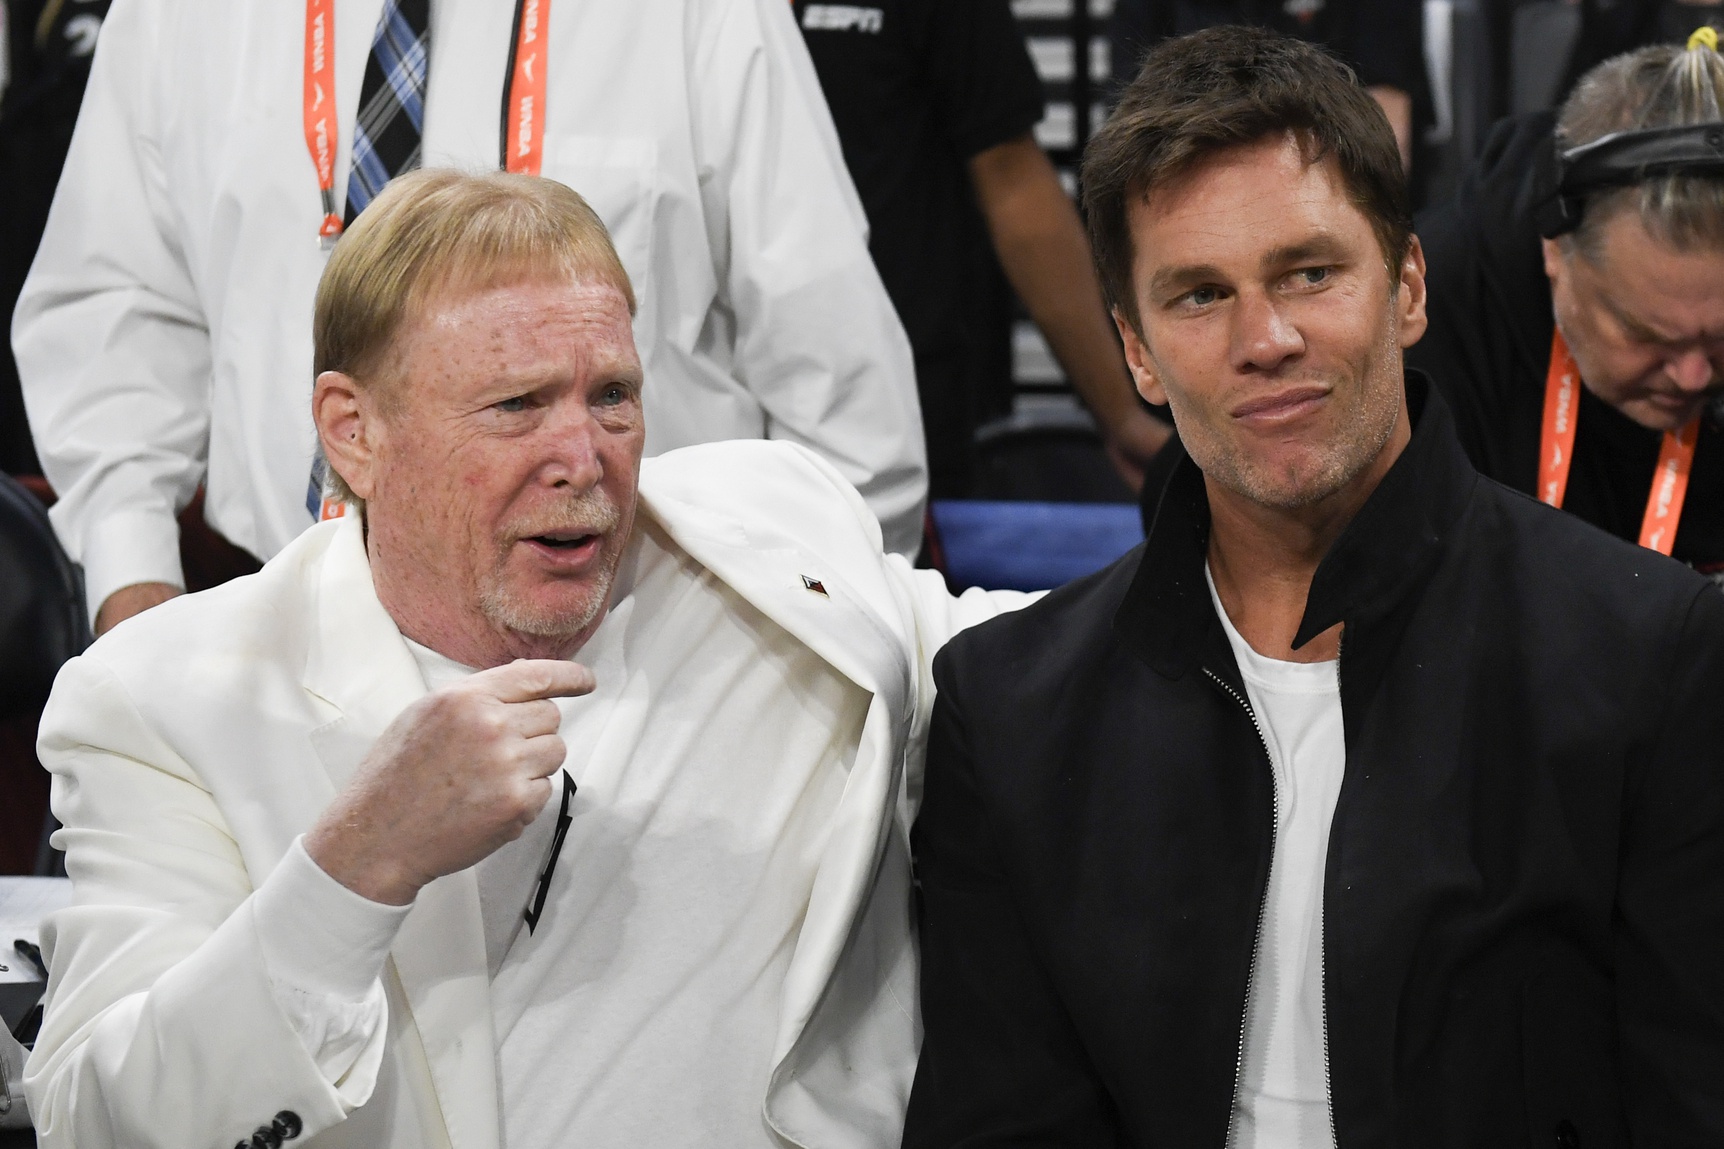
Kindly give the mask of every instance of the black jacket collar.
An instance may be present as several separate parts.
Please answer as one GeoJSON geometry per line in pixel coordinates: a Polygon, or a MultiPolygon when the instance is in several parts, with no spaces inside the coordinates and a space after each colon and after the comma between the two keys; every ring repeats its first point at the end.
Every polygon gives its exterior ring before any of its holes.
{"type": "MultiPolygon", "coordinates": [[[[1407,447],[1323,560],[1313,579],[1295,648],[1341,621],[1353,626],[1382,620],[1421,585],[1442,554],[1446,541],[1471,498],[1478,476],[1458,442],[1446,403],[1420,372],[1406,372],[1406,393],[1413,430],[1407,447]]],[[[1220,632],[1204,574],[1210,518],[1202,471],[1188,458],[1182,458],[1167,481],[1132,582],[1114,619],[1121,639],[1161,675],[1177,679],[1215,651],[1220,632]]]]}

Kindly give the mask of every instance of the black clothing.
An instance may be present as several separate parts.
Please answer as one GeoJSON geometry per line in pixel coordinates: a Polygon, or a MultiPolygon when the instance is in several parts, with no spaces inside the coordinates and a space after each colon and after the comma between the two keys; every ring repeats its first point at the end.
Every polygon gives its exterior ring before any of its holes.
{"type": "MultiPolygon", "coordinates": [[[[7,326],[40,241],[81,102],[94,49],[110,0],[79,0],[78,4],[47,0],[15,0],[0,7],[0,15],[7,19],[6,38],[10,76],[0,106],[0,217],[0,309],[7,326]]],[[[0,470],[8,474],[37,474],[40,469],[28,428],[16,367],[8,339],[0,356],[0,470]]]]}
{"type": "MultiPolygon", "coordinates": [[[[1546,381],[1554,329],[1550,285],[1543,268],[1540,240],[1531,210],[1537,193],[1533,161],[1538,149],[1548,146],[1554,123],[1552,113],[1539,113],[1500,122],[1451,203],[1418,217],[1417,226],[1427,261],[1429,331],[1407,354],[1407,363],[1431,374],[1453,410],[1460,439],[1479,471],[1522,492],[1536,493],[1546,381]]],[[[1661,433],[1642,427],[1582,387],[1573,459],[1562,508],[1630,542],[1638,540],[1662,438],[1661,433]]],[[[1724,571],[1724,430],[1704,418],[1672,556],[1710,574],[1724,571]]]]}
{"type": "Polygon", "coordinates": [[[1697,28],[1707,25],[1724,34],[1724,12],[1717,7],[1683,3],[1671,0],[1581,0],[1581,31],[1567,70],[1567,78],[1558,99],[1565,98],[1575,81],[1596,65],[1613,56],[1647,45],[1659,43],[1683,45],[1697,28]]]}
{"type": "MultiPolygon", "coordinates": [[[[1340,1149],[1563,1145],[1565,1124],[1584,1147],[1724,1145],[1724,654],[1724,595],[1676,562],[1619,541],[1478,476],[1455,441],[1447,407],[1420,377],[1408,375],[1413,440],[1317,569],[1296,645],[1344,621],[1340,677],[1347,754],[1324,877],[1324,997],[1332,1114],[1340,1149]]],[[[1106,570],[957,636],[934,661],[938,691],[914,850],[920,886],[924,1043],[909,1107],[905,1146],[1222,1147],[1228,1129],[1250,975],[1273,847],[1273,772],[1204,577],[1209,512],[1201,473],[1187,461],[1173,474],[1148,541],[1106,570]]]]}
{"type": "Polygon", "coordinates": [[[1030,132],[1043,115],[1043,89],[1006,0],[875,0],[865,8],[794,1],[793,8],[833,116],[845,159],[870,224],[872,257],[910,339],[915,358],[936,497],[963,495],[973,463],[970,439],[997,382],[977,366],[1009,378],[1009,301],[971,186],[966,162],[981,152],[1030,132]]]}
{"type": "Polygon", "coordinates": [[[1135,76],[1143,53],[1160,41],[1217,25],[1248,24],[1267,27],[1286,35],[1324,45],[1354,68],[1363,84],[1396,87],[1424,103],[1427,85],[1423,52],[1423,18],[1420,0],[1232,0],[1117,0],[1109,26],[1113,80],[1122,86],[1135,76]]]}

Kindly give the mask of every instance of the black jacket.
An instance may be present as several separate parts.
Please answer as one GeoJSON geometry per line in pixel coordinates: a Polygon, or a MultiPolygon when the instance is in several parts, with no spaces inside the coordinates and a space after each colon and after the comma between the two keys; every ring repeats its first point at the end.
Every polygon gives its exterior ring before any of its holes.
{"type": "MultiPolygon", "coordinates": [[[[1344,622],[1340,677],[1348,758],[1329,843],[1324,891],[1325,1005],[1332,1111],[1339,1147],[1716,1146],[1724,1143],[1724,595],[1694,573],[1478,477],[1457,445],[1446,406],[1410,374],[1414,439],[1317,570],[1298,640],[1344,622]]],[[[1272,850],[1272,772],[1203,576],[1208,511],[1200,472],[1187,460],[1173,475],[1147,543],[1104,571],[958,636],[934,662],[938,688],[922,809],[915,829],[926,1036],[909,1108],[906,1146],[1221,1147],[1227,1134],[1251,967],[1272,850]]]]}
{"type": "MultiPolygon", "coordinates": [[[[1539,113],[1499,123],[1452,203],[1420,216],[1416,225],[1428,261],[1428,333],[1406,353],[1408,363],[1429,373],[1452,407],[1460,440],[1480,472],[1525,493],[1536,492],[1545,386],[1554,329],[1551,294],[1532,210],[1539,193],[1534,160],[1538,151],[1549,146],[1555,117],[1539,113]]],[[[1628,541],[1638,540],[1662,435],[1640,426],[1582,387],[1576,441],[1564,509],[1628,541]]],[[[1709,573],[1724,573],[1724,433],[1711,418],[1703,421],[1688,492],[1675,541],[1674,557],[1709,573]]]]}

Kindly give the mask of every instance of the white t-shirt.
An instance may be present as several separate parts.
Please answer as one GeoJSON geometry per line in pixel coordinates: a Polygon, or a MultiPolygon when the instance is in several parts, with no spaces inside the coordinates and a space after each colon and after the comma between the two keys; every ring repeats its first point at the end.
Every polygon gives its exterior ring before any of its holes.
{"type": "Polygon", "coordinates": [[[1345,746],[1337,662],[1295,663],[1264,657],[1241,638],[1209,581],[1211,596],[1232,648],[1273,764],[1276,795],[1276,836],[1261,934],[1248,1001],[1242,1065],[1228,1141],[1229,1149],[1334,1149],[1328,1102],[1322,974],[1323,893],[1329,830],[1344,774],[1345,746]]]}
{"type": "MultiPolygon", "coordinates": [[[[596,675],[594,694],[561,702],[568,772],[577,784],[568,831],[536,930],[516,929],[550,845],[561,797],[560,779],[545,811],[524,836],[477,867],[491,964],[505,1145],[510,1149],[562,1146],[774,1147],[763,1113],[783,985],[831,821],[855,757],[869,696],[693,561],[652,524],[644,522],[622,563],[613,608],[577,658],[596,675]]],[[[470,672],[415,643],[414,654],[433,690],[470,672]]]]}

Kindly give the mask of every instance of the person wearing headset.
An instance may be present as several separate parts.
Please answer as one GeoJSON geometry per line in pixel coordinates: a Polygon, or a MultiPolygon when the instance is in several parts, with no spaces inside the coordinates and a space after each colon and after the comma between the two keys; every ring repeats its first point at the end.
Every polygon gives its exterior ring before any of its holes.
{"type": "Polygon", "coordinates": [[[1724,244],[1724,66],[1715,32],[1705,27],[1683,46],[1651,45],[1606,61],[1584,75],[1558,113],[1537,113],[1500,123],[1453,201],[1417,220],[1428,263],[1430,330],[1408,353],[1409,365],[1427,370],[1454,409],[1461,440],[1480,472],[1624,538],[1669,554],[1716,579],[1724,578],[1724,244]]]}

